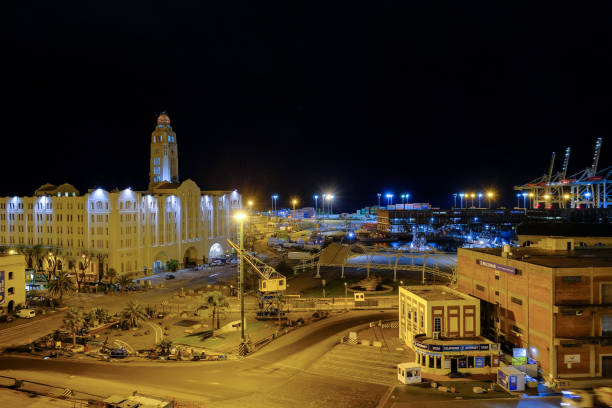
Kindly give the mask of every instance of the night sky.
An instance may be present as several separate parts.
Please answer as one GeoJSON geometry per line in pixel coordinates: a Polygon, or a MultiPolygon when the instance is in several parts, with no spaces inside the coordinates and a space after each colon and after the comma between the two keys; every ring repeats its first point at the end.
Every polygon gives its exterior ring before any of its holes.
{"type": "Polygon", "coordinates": [[[279,206],[295,196],[311,206],[313,193],[335,192],[334,208],[350,210],[374,203],[378,192],[410,193],[415,201],[449,206],[452,192],[496,189],[508,206],[515,197],[511,187],[546,173],[551,151],[556,151],[558,169],[566,146],[573,147],[569,173],[575,173],[590,165],[595,137],[604,137],[600,168],[612,165],[611,111],[612,79],[612,31],[610,2],[600,8],[595,2],[553,3],[548,8],[533,1],[515,2],[504,8],[496,1],[439,3],[426,1],[380,2],[205,2],[176,0],[164,2],[84,1],[73,2],[11,1],[5,8],[2,97],[5,101],[2,160],[6,171],[0,195],[31,195],[40,184],[70,182],[83,192],[92,187],[145,189],[148,183],[150,135],[160,111],[167,110],[178,138],[180,179],[192,178],[204,189],[236,189],[266,208],[271,193],[279,193],[279,206]]]}

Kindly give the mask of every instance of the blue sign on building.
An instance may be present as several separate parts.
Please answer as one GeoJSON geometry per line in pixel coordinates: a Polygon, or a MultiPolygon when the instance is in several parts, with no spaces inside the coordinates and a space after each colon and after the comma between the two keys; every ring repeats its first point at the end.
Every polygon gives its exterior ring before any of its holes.
{"type": "Polygon", "coordinates": [[[484,357],[477,357],[479,356],[475,357],[475,367],[478,368],[484,368],[484,357]]]}
{"type": "Polygon", "coordinates": [[[0,271],[0,304],[4,303],[5,299],[5,273],[4,271],[0,271]]]}

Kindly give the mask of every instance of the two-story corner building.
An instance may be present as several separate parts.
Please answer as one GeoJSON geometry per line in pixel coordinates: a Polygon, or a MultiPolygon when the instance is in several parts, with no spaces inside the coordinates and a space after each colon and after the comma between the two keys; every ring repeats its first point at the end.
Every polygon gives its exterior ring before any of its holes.
{"type": "Polygon", "coordinates": [[[612,249],[601,246],[576,245],[584,237],[539,236],[531,234],[529,246],[514,248],[458,249],[458,290],[481,299],[483,331],[490,337],[504,343],[509,347],[527,348],[529,357],[537,361],[542,375],[549,380],[567,382],[573,380],[590,381],[594,384],[612,378],[612,249]]]}
{"type": "MultiPolygon", "coordinates": [[[[41,246],[57,255],[59,269],[68,269],[84,257],[88,258],[87,280],[97,280],[100,275],[113,267],[119,274],[147,270],[161,270],[169,259],[176,259],[184,266],[201,263],[206,259],[222,256],[230,249],[226,239],[236,239],[236,227],[231,215],[242,207],[240,194],[236,191],[204,191],[192,180],[179,181],[177,136],[171,127],[168,115],[162,112],[151,136],[150,153],[149,190],[139,191],[130,188],[110,191],[98,187],[82,194],[73,186],[67,183],[58,186],[50,184],[43,185],[30,197],[0,197],[0,245],[15,248],[41,246]]],[[[36,267],[46,268],[44,255],[36,267]]]]}
{"type": "Polygon", "coordinates": [[[4,314],[12,312],[17,305],[24,304],[26,300],[25,289],[25,259],[23,255],[19,254],[2,254],[0,257],[0,314],[4,314]]]}
{"type": "Polygon", "coordinates": [[[491,374],[499,364],[499,345],[485,338],[480,336],[480,300],[445,286],[435,285],[431,286],[400,286],[399,291],[399,338],[416,352],[416,360],[422,367],[423,373],[446,374],[450,372],[459,372],[485,374],[491,374]]]}

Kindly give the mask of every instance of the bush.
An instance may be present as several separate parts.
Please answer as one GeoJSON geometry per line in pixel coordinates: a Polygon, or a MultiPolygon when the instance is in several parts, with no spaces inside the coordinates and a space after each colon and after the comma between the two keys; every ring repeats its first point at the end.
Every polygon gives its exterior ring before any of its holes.
{"type": "Polygon", "coordinates": [[[171,259],[166,262],[166,268],[172,272],[176,272],[177,271],[179,267],[179,263],[178,260],[174,259],[171,259]]]}

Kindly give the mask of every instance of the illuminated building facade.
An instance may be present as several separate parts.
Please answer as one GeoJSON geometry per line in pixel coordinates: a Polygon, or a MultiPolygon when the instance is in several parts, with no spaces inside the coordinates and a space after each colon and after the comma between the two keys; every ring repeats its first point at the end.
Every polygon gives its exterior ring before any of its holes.
{"type": "Polygon", "coordinates": [[[481,299],[483,333],[507,346],[526,349],[527,357],[536,361],[543,376],[552,381],[570,382],[575,381],[589,381],[591,385],[607,382],[612,378],[612,248],[599,243],[604,238],[596,237],[597,241],[593,246],[586,245],[587,237],[542,236],[532,231],[528,237],[518,236],[525,246],[517,248],[462,248],[458,250],[458,287],[460,291],[481,299]]]}
{"type": "MultiPolygon", "coordinates": [[[[159,116],[151,142],[150,187],[147,191],[91,189],[83,195],[70,184],[54,185],[46,184],[37,189],[33,197],[0,197],[0,247],[31,247],[39,245],[52,252],[58,252],[58,269],[73,270],[69,265],[78,265],[84,254],[89,260],[87,280],[97,280],[101,273],[113,267],[119,274],[147,270],[160,270],[169,259],[177,259],[181,265],[201,264],[205,258],[223,255],[228,249],[227,238],[235,237],[235,227],[231,217],[234,211],[241,208],[241,196],[235,191],[204,191],[191,179],[179,182],[176,136],[170,127],[170,118],[164,113],[159,116]]],[[[46,268],[45,259],[39,267],[46,268]]]]}

